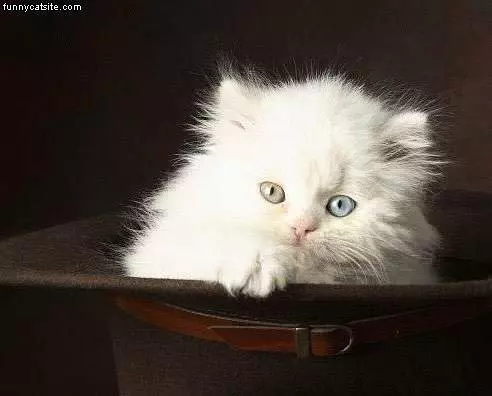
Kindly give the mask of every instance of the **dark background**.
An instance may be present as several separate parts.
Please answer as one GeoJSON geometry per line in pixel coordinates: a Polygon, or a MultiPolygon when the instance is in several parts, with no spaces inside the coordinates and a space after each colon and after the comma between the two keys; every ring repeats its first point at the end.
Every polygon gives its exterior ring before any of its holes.
{"type": "Polygon", "coordinates": [[[224,55],[252,63],[268,71],[301,69],[313,64],[319,68],[334,67],[371,84],[391,86],[397,84],[421,92],[442,107],[439,133],[455,163],[448,173],[446,187],[492,192],[490,150],[492,146],[491,120],[492,104],[491,8],[488,1],[443,0],[439,1],[273,1],[136,1],[120,0],[92,1],[80,0],[82,12],[20,13],[0,11],[0,85],[1,89],[0,198],[0,235],[5,236],[103,212],[120,210],[157,184],[185,136],[184,125],[189,121],[197,91],[207,86],[207,76],[213,74],[215,62],[224,55]]]}

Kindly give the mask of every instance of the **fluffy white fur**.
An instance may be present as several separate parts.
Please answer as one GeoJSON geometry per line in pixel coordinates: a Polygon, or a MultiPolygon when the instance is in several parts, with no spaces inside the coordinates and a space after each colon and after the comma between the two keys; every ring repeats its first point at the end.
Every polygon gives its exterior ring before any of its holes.
{"type": "Polygon", "coordinates": [[[135,277],[191,279],[219,282],[232,293],[239,292],[255,296],[265,296],[291,282],[324,283],[355,282],[421,283],[432,281],[431,256],[438,239],[436,231],[426,220],[422,211],[424,192],[434,173],[436,162],[426,113],[417,110],[392,108],[384,101],[364,93],[363,89],[334,76],[325,75],[299,82],[292,81],[276,85],[253,80],[247,81],[228,76],[223,79],[195,129],[206,140],[185,157],[185,163],[171,180],[149,200],[146,226],[137,236],[124,261],[128,274],[135,277]],[[329,198],[341,194],[349,196],[358,203],[355,209],[349,216],[337,218],[326,211],[329,198]],[[259,185],[266,180],[282,186],[285,192],[285,202],[278,204],[269,203],[260,195],[259,185]],[[297,220],[310,218],[318,227],[300,244],[294,243],[292,228],[297,220]]]}

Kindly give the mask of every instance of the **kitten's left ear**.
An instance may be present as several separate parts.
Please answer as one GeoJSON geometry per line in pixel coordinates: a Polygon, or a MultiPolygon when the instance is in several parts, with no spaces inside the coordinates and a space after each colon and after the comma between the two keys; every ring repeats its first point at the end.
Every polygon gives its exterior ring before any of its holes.
{"type": "Polygon", "coordinates": [[[381,144],[381,151],[385,161],[381,169],[380,176],[390,188],[393,193],[399,194],[406,199],[413,197],[420,197],[428,184],[441,174],[440,166],[444,164],[435,150],[431,129],[428,124],[428,116],[425,112],[413,111],[407,111],[391,116],[384,125],[381,144]]]}
{"type": "Polygon", "coordinates": [[[230,123],[236,128],[245,129],[253,122],[253,118],[257,101],[255,92],[249,87],[231,78],[225,78],[220,84],[217,94],[217,105],[220,116],[224,118],[224,120],[230,123]]]}
{"type": "Polygon", "coordinates": [[[411,153],[415,154],[419,152],[425,152],[434,145],[431,136],[431,132],[428,123],[428,113],[417,111],[405,111],[392,116],[386,123],[383,132],[383,147],[385,154],[389,160],[404,156],[411,153]]]}

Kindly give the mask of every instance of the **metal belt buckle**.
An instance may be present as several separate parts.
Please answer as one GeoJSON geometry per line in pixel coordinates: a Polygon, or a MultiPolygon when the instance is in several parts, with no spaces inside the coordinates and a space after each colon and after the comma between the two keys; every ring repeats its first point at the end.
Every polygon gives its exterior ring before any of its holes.
{"type": "Polygon", "coordinates": [[[350,327],[342,325],[320,325],[322,326],[304,327],[295,327],[295,339],[297,358],[304,359],[312,355],[311,344],[311,334],[328,334],[335,331],[341,330],[345,332],[347,336],[347,342],[343,348],[341,348],[336,352],[329,356],[337,356],[345,353],[349,351],[353,345],[354,337],[352,329],[350,327]]]}

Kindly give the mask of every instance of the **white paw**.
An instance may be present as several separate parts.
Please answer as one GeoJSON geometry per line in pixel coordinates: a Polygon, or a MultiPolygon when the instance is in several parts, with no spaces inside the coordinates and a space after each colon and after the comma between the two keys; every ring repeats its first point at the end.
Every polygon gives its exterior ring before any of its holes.
{"type": "Polygon", "coordinates": [[[222,272],[219,280],[233,296],[239,293],[255,297],[266,297],[274,291],[284,289],[287,284],[290,275],[286,263],[281,262],[279,259],[274,257],[273,253],[263,254],[258,253],[251,257],[246,266],[233,265],[233,262],[229,262],[227,266],[227,270],[222,272]]]}
{"type": "Polygon", "coordinates": [[[286,268],[278,263],[260,259],[260,262],[257,271],[251,274],[248,280],[241,291],[244,294],[256,297],[265,297],[272,293],[275,290],[283,290],[287,284],[288,278],[288,274],[286,268]]]}

